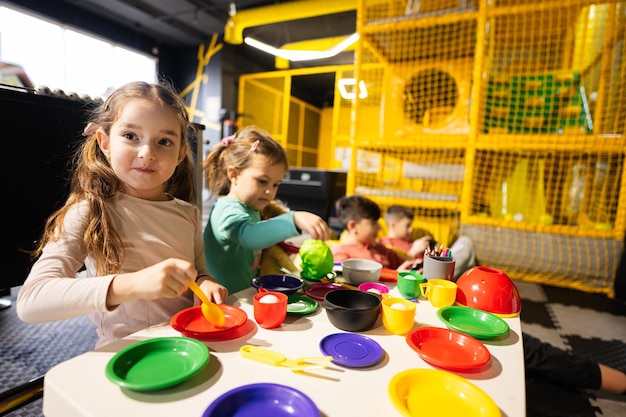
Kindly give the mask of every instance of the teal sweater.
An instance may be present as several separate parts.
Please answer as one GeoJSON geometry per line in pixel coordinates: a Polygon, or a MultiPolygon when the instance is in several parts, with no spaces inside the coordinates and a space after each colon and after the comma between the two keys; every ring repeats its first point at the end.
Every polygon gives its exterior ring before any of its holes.
{"type": "Polygon", "coordinates": [[[262,250],[284,240],[299,234],[294,222],[293,212],[289,212],[267,220],[261,221],[259,212],[248,207],[244,203],[230,197],[220,197],[211,210],[208,222],[204,230],[205,256],[208,270],[216,280],[227,288],[231,294],[251,286],[251,280],[258,275],[262,250]]]}

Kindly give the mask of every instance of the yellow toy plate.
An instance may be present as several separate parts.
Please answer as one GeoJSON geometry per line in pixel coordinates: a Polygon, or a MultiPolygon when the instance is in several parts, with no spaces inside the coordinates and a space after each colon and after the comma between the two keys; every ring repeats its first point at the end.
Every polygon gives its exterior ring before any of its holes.
{"type": "Polygon", "coordinates": [[[464,378],[446,371],[430,369],[411,369],[395,374],[388,386],[388,394],[392,403],[403,416],[414,417],[461,416],[466,417],[501,417],[500,410],[493,400],[482,390],[464,378]]]}

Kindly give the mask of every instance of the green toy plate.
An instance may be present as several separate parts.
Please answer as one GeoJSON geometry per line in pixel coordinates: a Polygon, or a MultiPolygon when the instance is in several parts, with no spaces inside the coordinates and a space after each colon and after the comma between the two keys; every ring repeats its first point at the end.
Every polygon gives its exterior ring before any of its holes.
{"type": "Polygon", "coordinates": [[[297,315],[305,315],[309,314],[313,312],[317,309],[318,305],[317,301],[309,297],[302,295],[296,294],[288,295],[287,313],[297,315]]]}
{"type": "Polygon", "coordinates": [[[106,367],[105,372],[108,379],[121,387],[137,391],[147,391],[158,390],[172,386],[182,382],[196,374],[208,363],[210,356],[207,346],[201,342],[194,339],[183,337],[164,337],[151,339],[133,344],[121,350],[111,358],[106,367]]]}
{"type": "Polygon", "coordinates": [[[505,334],[509,332],[509,325],[501,318],[493,314],[478,309],[461,306],[450,306],[441,308],[437,312],[437,317],[450,329],[461,332],[478,339],[487,339],[497,337],[505,334]]]}

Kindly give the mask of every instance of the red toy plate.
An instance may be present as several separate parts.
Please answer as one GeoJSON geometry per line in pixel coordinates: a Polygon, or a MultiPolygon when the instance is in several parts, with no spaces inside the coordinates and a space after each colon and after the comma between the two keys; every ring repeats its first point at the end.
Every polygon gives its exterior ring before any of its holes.
{"type": "Polygon", "coordinates": [[[214,342],[219,341],[227,341],[232,340],[248,335],[253,331],[257,329],[257,325],[254,320],[247,319],[245,323],[242,325],[223,332],[213,333],[209,333],[206,335],[191,335],[186,332],[182,332],[181,335],[189,337],[194,338],[198,340],[205,341],[210,341],[214,342]]]}
{"type": "Polygon", "coordinates": [[[416,328],[407,333],[406,340],[410,347],[417,352],[422,359],[432,365],[442,368],[454,371],[470,371],[480,367],[488,363],[490,359],[490,354],[486,346],[476,339],[457,331],[441,328],[424,326],[416,328]]]}
{"type": "Polygon", "coordinates": [[[185,309],[175,314],[170,321],[171,326],[185,336],[201,340],[215,340],[217,337],[221,339],[236,329],[244,325],[248,320],[247,314],[242,310],[237,307],[226,304],[218,304],[225,316],[225,325],[222,327],[218,327],[207,321],[202,314],[200,306],[196,306],[185,309]]]}

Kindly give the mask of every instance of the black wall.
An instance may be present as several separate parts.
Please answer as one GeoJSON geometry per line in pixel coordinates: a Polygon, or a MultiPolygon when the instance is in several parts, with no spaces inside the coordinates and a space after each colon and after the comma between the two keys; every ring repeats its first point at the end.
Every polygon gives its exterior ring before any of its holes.
{"type": "Polygon", "coordinates": [[[76,101],[9,90],[0,88],[0,112],[2,116],[3,144],[3,153],[5,160],[1,165],[4,190],[5,210],[9,212],[2,224],[3,258],[3,273],[0,277],[0,289],[21,285],[26,277],[31,264],[30,256],[27,251],[34,249],[34,243],[39,237],[46,218],[63,203],[68,191],[67,165],[83,130],[89,106],[76,101]]]}

